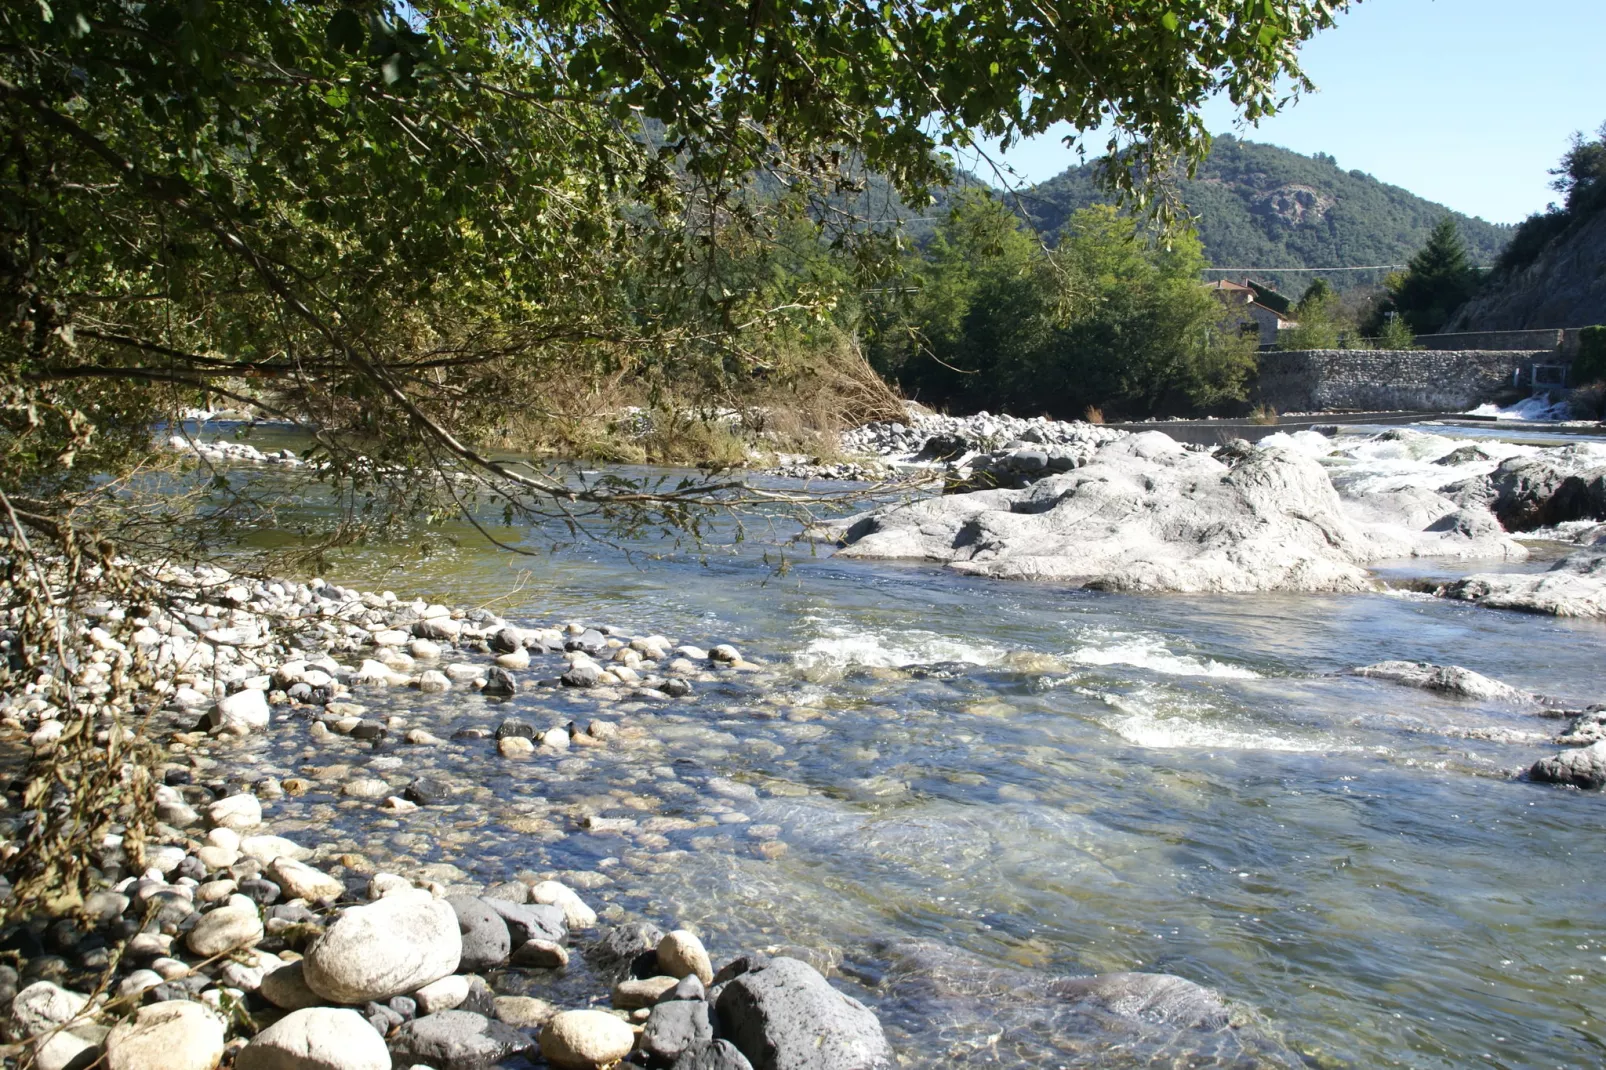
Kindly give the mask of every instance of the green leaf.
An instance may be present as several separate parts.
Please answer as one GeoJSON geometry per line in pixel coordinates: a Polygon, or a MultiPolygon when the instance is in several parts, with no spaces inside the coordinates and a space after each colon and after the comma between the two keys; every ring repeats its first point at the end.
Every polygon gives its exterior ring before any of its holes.
{"type": "Polygon", "coordinates": [[[326,39],[330,47],[349,54],[360,54],[365,44],[366,36],[362,20],[352,8],[341,8],[330,18],[326,31],[326,39]]]}
{"type": "Polygon", "coordinates": [[[1161,15],[1161,22],[1165,29],[1172,32],[1176,32],[1179,26],[1179,22],[1175,13],[1168,11],[1161,15]]]}

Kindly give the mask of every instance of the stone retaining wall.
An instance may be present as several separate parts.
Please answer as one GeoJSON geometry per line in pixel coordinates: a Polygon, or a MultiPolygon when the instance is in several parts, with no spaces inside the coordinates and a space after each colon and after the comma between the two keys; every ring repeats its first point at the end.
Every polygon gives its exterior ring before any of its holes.
{"type": "Polygon", "coordinates": [[[1316,350],[1261,353],[1259,377],[1251,399],[1284,412],[1335,410],[1416,410],[1459,411],[1472,408],[1515,386],[1525,389],[1532,385],[1532,365],[1563,362],[1553,348],[1517,351],[1398,351],[1316,350]]]}

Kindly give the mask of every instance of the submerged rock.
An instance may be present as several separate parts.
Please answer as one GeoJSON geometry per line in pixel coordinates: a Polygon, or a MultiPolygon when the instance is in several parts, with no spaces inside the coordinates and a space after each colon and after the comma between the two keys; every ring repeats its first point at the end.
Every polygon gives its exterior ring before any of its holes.
{"type": "Polygon", "coordinates": [[[1174,975],[1137,972],[1121,972],[1055,981],[1047,987],[1051,995],[1073,1003],[1091,1003],[1112,1014],[1148,1023],[1191,1029],[1216,1030],[1230,1025],[1230,1013],[1219,993],[1174,975]]]}
{"type": "Polygon", "coordinates": [[[1351,670],[1351,675],[1385,680],[1406,686],[1470,698],[1511,702],[1531,702],[1535,696],[1460,666],[1440,666],[1425,662],[1385,661],[1351,670]]]}

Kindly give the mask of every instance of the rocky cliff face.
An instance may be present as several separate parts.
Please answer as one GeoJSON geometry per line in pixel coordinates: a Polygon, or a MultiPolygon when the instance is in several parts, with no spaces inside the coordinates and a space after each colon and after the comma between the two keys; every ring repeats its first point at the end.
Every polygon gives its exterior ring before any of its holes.
{"type": "Polygon", "coordinates": [[[1511,330],[1576,327],[1606,323],[1606,211],[1600,211],[1552,240],[1533,263],[1503,279],[1492,280],[1490,287],[1463,306],[1443,330],[1447,332],[1511,330]]]}

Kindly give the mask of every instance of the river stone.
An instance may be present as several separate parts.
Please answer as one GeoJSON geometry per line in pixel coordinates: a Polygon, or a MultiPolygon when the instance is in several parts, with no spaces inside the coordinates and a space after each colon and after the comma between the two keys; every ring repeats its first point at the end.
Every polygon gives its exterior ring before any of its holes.
{"type": "Polygon", "coordinates": [[[446,900],[456,915],[461,937],[462,950],[458,970],[477,971],[499,965],[506,961],[511,951],[510,929],[496,911],[482,899],[466,896],[452,896],[446,900]]]}
{"type": "Polygon", "coordinates": [[[306,984],[330,1002],[358,1004],[408,993],[456,971],[463,951],[456,915],[448,902],[404,896],[387,898],[346,910],[308,950],[303,961],[306,984]]]}
{"type": "Polygon", "coordinates": [[[578,1010],[559,1013],[547,1021],[540,1032],[540,1052],[551,1064],[561,1070],[596,1070],[622,1059],[631,1052],[635,1043],[635,1033],[625,1022],[608,1013],[594,1010],[578,1010]]]}
{"type": "Polygon", "coordinates": [[[471,1070],[497,1063],[513,1055],[529,1051],[534,1047],[531,1038],[517,1029],[479,1014],[460,1010],[450,1010],[420,1017],[404,1024],[390,1039],[389,1045],[393,1058],[404,1065],[420,1063],[438,1070],[471,1070]]]}
{"type": "Polygon", "coordinates": [[[677,979],[695,975],[705,986],[713,982],[713,970],[709,956],[700,939],[693,933],[687,930],[675,930],[666,935],[657,946],[658,967],[663,973],[677,979]]]}
{"type": "Polygon", "coordinates": [[[681,1001],[658,1002],[652,1009],[641,1034],[640,1049],[650,1055],[664,1061],[671,1061],[688,1050],[705,1045],[713,1040],[713,1030],[706,1001],[681,1001]]]}
{"type": "Polygon", "coordinates": [[[1559,560],[1548,571],[1537,573],[1493,573],[1468,576],[1438,588],[1436,595],[1475,603],[1481,606],[1568,617],[1606,618],[1606,534],[1601,534],[1591,543],[1559,560]]]}
{"type": "Polygon", "coordinates": [[[524,758],[533,755],[536,745],[529,739],[522,736],[509,736],[501,739],[497,742],[498,751],[504,758],[524,758]]]}
{"type": "Polygon", "coordinates": [[[586,950],[586,957],[597,971],[612,980],[628,977],[649,977],[658,974],[656,949],[664,934],[656,926],[642,922],[631,922],[614,927],[601,939],[586,950]]]}
{"type": "Polygon", "coordinates": [[[253,946],[262,940],[264,933],[262,921],[254,904],[248,906],[242,903],[219,906],[203,916],[187,936],[186,943],[190,951],[205,958],[237,948],[253,946]]]}
{"type": "Polygon", "coordinates": [[[12,999],[9,1019],[10,1033],[14,1038],[25,1039],[56,1028],[76,1018],[88,1006],[89,998],[48,981],[38,981],[23,988],[12,999]]]}
{"type": "MultiPolygon", "coordinates": [[[[103,1037],[87,1037],[63,1030],[42,1035],[34,1042],[32,1070],[88,1070],[103,1065],[103,1037]]],[[[101,1026],[96,1032],[105,1032],[101,1026]]]]}
{"type": "Polygon", "coordinates": [[[493,1001],[493,1016],[499,1021],[516,1028],[539,1028],[558,1012],[558,1008],[546,1000],[524,996],[496,996],[493,1001]]]}
{"type": "Polygon", "coordinates": [[[1530,779],[1538,782],[1567,784],[1584,789],[1596,789],[1606,787],[1606,741],[1601,741],[1582,748],[1568,751],[1540,760],[1533,765],[1529,773],[1530,779]]]}
{"type": "Polygon", "coordinates": [[[253,835],[240,838],[239,852],[265,865],[280,857],[287,857],[299,861],[311,857],[312,851],[286,838],[273,835],[253,835]]]}
{"type": "Polygon", "coordinates": [[[1048,989],[1050,994],[1070,1002],[1091,1003],[1121,1017],[1184,1028],[1215,1030],[1229,1025],[1229,1011],[1217,992],[1182,978],[1166,974],[1134,972],[1121,972],[1052,982],[1048,989]]]}
{"type": "Polygon", "coordinates": [[[753,1070],[750,1062],[736,1047],[725,1040],[721,1039],[705,1045],[696,1046],[683,1053],[672,1065],[671,1070],[753,1070]]]}
{"type": "Polygon", "coordinates": [[[653,1006],[663,994],[675,988],[679,979],[663,976],[655,976],[646,978],[627,978],[616,983],[612,991],[611,1001],[613,1008],[621,1010],[634,1010],[653,1006]]]}
{"type": "Polygon", "coordinates": [[[512,674],[502,667],[492,667],[487,674],[482,690],[482,694],[493,697],[506,697],[515,694],[517,690],[517,684],[512,674]]]}
{"type": "Polygon", "coordinates": [[[208,809],[208,816],[213,825],[237,831],[262,824],[262,807],[256,796],[248,793],[242,793],[227,797],[211,805],[208,809]]]}
{"type": "Polygon", "coordinates": [[[878,1020],[863,1004],[837,991],[812,967],[797,959],[773,958],[763,968],[747,972],[729,982],[718,997],[717,1009],[725,1039],[730,1040],[757,1070],[871,1070],[889,1065],[890,1051],[878,1020]]]}
{"type": "Polygon", "coordinates": [[[112,1029],[106,1040],[107,1070],[213,1070],[222,1058],[225,1039],[223,1023],[200,1003],[185,1001],[169,1001],[141,1007],[132,1018],[120,1023],[112,1029]]]}
{"type": "Polygon", "coordinates": [[[467,1000],[471,987],[469,977],[457,974],[452,974],[422,987],[412,994],[420,1012],[427,1015],[458,1008],[467,1000]]]}
{"type": "Polygon", "coordinates": [[[313,902],[332,902],[345,893],[343,882],[304,863],[288,858],[279,858],[269,865],[267,873],[292,898],[301,898],[313,902]]]}
{"type": "Polygon", "coordinates": [[[384,1040],[368,1024],[357,1011],[342,1008],[314,1007],[295,1011],[257,1034],[238,1054],[234,1070],[391,1070],[392,1060],[384,1040]]]}
{"type": "Polygon", "coordinates": [[[212,714],[209,718],[213,726],[234,728],[259,729],[267,727],[270,720],[270,712],[264,691],[253,689],[245,689],[217,700],[212,714]]]}
{"type": "Polygon", "coordinates": [[[566,928],[570,930],[593,928],[597,923],[597,914],[571,889],[559,882],[547,880],[533,885],[530,891],[530,903],[540,905],[554,905],[563,910],[566,928]]]}
{"type": "Polygon", "coordinates": [[[524,968],[549,969],[561,969],[569,964],[569,954],[563,946],[551,941],[540,939],[532,939],[521,944],[510,956],[509,963],[514,966],[524,968]]]}
{"type": "Polygon", "coordinates": [[[308,987],[305,981],[302,962],[298,960],[265,974],[258,993],[275,1006],[288,1011],[294,1011],[323,1005],[324,999],[308,987]]]}
{"type": "Polygon", "coordinates": [[[1402,685],[1474,699],[1508,702],[1532,702],[1535,696],[1460,666],[1440,666],[1425,662],[1385,661],[1353,669],[1353,675],[1384,680],[1402,685]]]}

